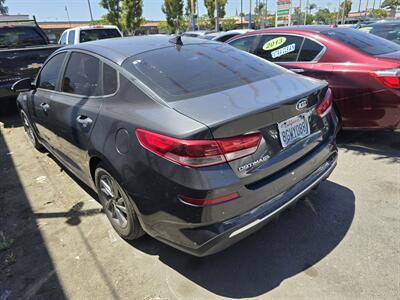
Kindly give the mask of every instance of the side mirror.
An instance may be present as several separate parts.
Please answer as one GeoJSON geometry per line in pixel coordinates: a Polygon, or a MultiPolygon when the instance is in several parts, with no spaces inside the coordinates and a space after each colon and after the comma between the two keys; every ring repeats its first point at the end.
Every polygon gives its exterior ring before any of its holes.
{"type": "Polygon", "coordinates": [[[11,90],[14,92],[26,92],[35,89],[34,83],[33,85],[32,83],[32,79],[30,78],[24,78],[17,81],[12,85],[11,90]]]}

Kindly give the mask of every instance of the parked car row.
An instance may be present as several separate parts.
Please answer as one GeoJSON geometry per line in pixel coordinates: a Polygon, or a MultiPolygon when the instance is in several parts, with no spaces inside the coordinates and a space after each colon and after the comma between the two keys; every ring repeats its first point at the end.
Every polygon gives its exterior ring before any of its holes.
{"type": "Polygon", "coordinates": [[[226,42],[235,47],[254,54],[269,61],[276,63],[297,73],[319,79],[326,80],[332,90],[335,105],[343,128],[348,129],[371,129],[382,128],[391,129],[400,128],[400,45],[394,43],[380,37],[364,32],[349,28],[337,28],[329,26],[295,26],[297,27],[276,28],[254,31],[235,37],[226,42]]]}
{"type": "Polygon", "coordinates": [[[71,45],[56,50],[46,61],[33,82],[31,78],[21,79],[13,85],[13,90],[20,93],[17,103],[26,133],[35,148],[46,149],[83,182],[97,192],[105,213],[119,235],[128,240],[139,238],[145,233],[180,250],[199,256],[215,253],[246,237],[303,197],[329,176],[336,166],[337,152],[335,140],[340,124],[344,128],[399,128],[399,61],[400,45],[355,29],[324,26],[291,27],[237,33],[225,43],[216,41],[219,34],[208,40],[206,31],[201,37],[165,35],[103,39],[81,43],[81,31],[70,31],[65,34],[66,41],[72,33],[71,45]]]}

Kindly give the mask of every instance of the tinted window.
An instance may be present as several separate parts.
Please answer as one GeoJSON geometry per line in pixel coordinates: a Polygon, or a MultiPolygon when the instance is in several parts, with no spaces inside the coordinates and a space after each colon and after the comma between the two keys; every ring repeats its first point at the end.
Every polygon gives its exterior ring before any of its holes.
{"type": "Polygon", "coordinates": [[[400,23],[394,25],[392,24],[380,24],[379,26],[375,26],[371,28],[370,33],[371,33],[386,39],[397,43],[400,44],[400,23]]]}
{"type": "Polygon", "coordinates": [[[62,45],[66,45],[66,38],[67,34],[68,33],[64,32],[61,37],[60,40],[59,44],[60,43],[62,45]]]}
{"type": "Polygon", "coordinates": [[[204,95],[247,84],[281,74],[282,70],[262,60],[258,59],[243,51],[239,51],[234,48],[222,43],[214,44],[185,45],[179,49],[171,47],[149,51],[133,56],[126,61],[122,66],[137,77],[145,84],[167,101],[177,100],[204,95]]]}
{"type": "Polygon", "coordinates": [[[111,67],[106,64],[103,64],[103,85],[104,95],[109,95],[115,93],[117,89],[118,83],[117,75],[117,71],[111,67]]]}
{"type": "Polygon", "coordinates": [[[338,28],[336,29],[326,30],[321,33],[333,39],[343,43],[355,49],[370,55],[379,55],[388,53],[398,51],[400,50],[400,46],[394,43],[374,35],[361,31],[353,29],[347,28],[338,28]]]}
{"type": "Polygon", "coordinates": [[[305,39],[303,45],[301,49],[300,55],[298,59],[298,61],[304,62],[313,61],[316,57],[322,50],[323,46],[317,43],[306,38],[305,39]]]}
{"type": "Polygon", "coordinates": [[[68,43],[69,45],[73,45],[75,40],[75,32],[76,31],[72,30],[69,32],[68,39],[68,43]]]}
{"type": "Polygon", "coordinates": [[[250,52],[252,48],[254,40],[256,39],[256,36],[254,35],[250,36],[237,39],[229,43],[232,47],[233,46],[238,49],[248,52],[250,52]]]}
{"type": "Polygon", "coordinates": [[[261,57],[270,61],[277,62],[288,62],[297,61],[297,57],[304,38],[302,37],[287,35],[262,35],[255,52],[255,54],[261,57]]]}
{"type": "Polygon", "coordinates": [[[50,90],[54,90],[57,85],[58,80],[60,71],[66,54],[65,53],[61,53],[51,58],[45,65],[40,72],[39,81],[38,87],[41,88],[50,90]]]}
{"type": "Polygon", "coordinates": [[[235,33],[233,34],[229,34],[216,39],[217,41],[224,42],[237,35],[239,34],[235,34],[235,33]]]}
{"type": "Polygon", "coordinates": [[[100,29],[96,28],[98,29],[91,29],[81,30],[80,33],[80,43],[85,42],[97,40],[112,38],[121,37],[121,35],[118,30],[114,29],[108,29],[102,28],[104,29],[100,29]]]}
{"type": "Polygon", "coordinates": [[[89,55],[75,52],[71,54],[63,79],[62,84],[62,91],[73,94],[88,96],[95,96],[99,95],[99,65],[100,63],[98,59],[89,55]]]}
{"type": "Polygon", "coordinates": [[[46,43],[45,39],[32,27],[6,27],[8,28],[2,27],[4,28],[0,28],[0,48],[7,48],[31,46],[40,45],[45,45],[46,43]]]}

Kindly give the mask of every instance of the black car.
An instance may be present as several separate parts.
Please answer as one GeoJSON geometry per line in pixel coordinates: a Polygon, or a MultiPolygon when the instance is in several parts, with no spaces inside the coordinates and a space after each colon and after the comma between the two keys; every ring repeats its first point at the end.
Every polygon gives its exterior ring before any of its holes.
{"type": "Polygon", "coordinates": [[[247,236],[284,209],[295,202],[329,176],[336,164],[337,152],[335,142],[337,118],[331,106],[332,96],[325,82],[301,76],[225,44],[188,37],[148,36],[90,42],[58,50],[46,62],[34,83],[22,80],[14,85],[14,90],[23,91],[17,99],[24,126],[35,148],[45,147],[74,174],[97,191],[105,212],[117,232],[125,239],[135,239],[146,233],[174,247],[197,256],[202,256],[217,252],[247,236]]]}
{"type": "Polygon", "coordinates": [[[14,102],[17,95],[10,90],[11,86],[17,81],[23,78],[29,77],[33,80],[41,66],[48,56],[60,47],[59,45],[53,45],[49,44],[48,38],[38,25],[34,19],[31,24],[24,23],[22,24],[15,24],[11,21],[0,21],[0,102],[6,99],[11,98],[14,102]]]}

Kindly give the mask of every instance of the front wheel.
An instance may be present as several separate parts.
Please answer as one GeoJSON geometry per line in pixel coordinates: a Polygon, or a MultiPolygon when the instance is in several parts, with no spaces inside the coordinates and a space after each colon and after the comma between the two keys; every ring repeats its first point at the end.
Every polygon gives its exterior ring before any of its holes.
{"type": "Polygon", "coordinates": [[[36,149],[43,152],[44,148],[39,142],[34,132],[31,124],[26,114],[22,109],[20,112],[21,117],[25,132],[28,138],[28,139],[34,147],[36,149]]]}
{"type": "Polygon", "coordinates": [[[133,207],[132,201],[117,181],[101,164],[95,171],[95,182],[100,202],[103,206],[105,212],[113,227],[121,237],[127,240],[132,240],[141,237],[144,233],[133,207]]]}

